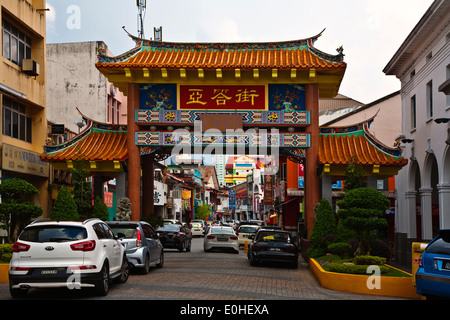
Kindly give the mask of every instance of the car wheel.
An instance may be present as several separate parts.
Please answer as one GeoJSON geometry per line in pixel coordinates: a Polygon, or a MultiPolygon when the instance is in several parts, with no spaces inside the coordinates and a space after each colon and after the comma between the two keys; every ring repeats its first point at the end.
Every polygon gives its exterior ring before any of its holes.
{"type": "Polygon", "coordinates": [[[12,288],[12,284],[10,281],[9,286],[9,288],[11,296],[14,298],[22,298],[26,296],[28,292],[28,289],[18,289],[12,288]]]}
{"type": "Polygon", "coordinates": [[[255,266],[257,265],[257,261],[256,260],[253,256],[254,255],[250,255],[250,265],[255,266]]]}
{"type": "Polygon", "coordinates": [[[158,268],[162,268],[164,264],[164,253],[162,249],[161,251],[159,263],[156,265],[158,268]]]}
{"type": "Polygon", "coordinates": [[[145,258],[144,265],[145,266],[141,269],[141,273],[144,274],[148,274],[150,269],[150,258],[148,254],[147,254],[145,258]]]}
{"type": "Polygon", "coordinates": [[[129,269],[129,265],[127,257],[124,255],[122,263],[122,265],[119,278],[118,279],[119,283],[123,283],[127,282],[129,275],[130,270],[129,269]]]}
{"type": "Polygon", "coordinates": [[[186,243],[182,242],[181,247],[178,249],[181,253],[185,248],[185,244],[186,243]]]}
{"type": "Polygon", "coordinates": [[[109,271],[109,267],[107,262],[105,262],[100,272],[100,278],[96,284],[95,289],[98,295],[105,296],[108,294],[110,284],[109,271]]]}

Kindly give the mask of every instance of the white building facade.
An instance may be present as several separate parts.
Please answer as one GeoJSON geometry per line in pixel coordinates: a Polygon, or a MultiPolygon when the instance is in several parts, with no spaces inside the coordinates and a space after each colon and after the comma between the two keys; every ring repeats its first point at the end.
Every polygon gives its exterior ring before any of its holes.
{"type": "Polygon", "coordinates": [[[448,80],[450,76],[450,0],[435,0],[394,55],[383,71],[387,75],[395,75],[401,82],[402,124],[402,135],[397,138],[403,149],[403,156],[409,159],[408,165],[403,168],[396,177],[396,251],[399,262],[410,263],[411,242],[416,241],[429,242],[442,228],[450,228],[450,108],[448,92],[448,80]]]}

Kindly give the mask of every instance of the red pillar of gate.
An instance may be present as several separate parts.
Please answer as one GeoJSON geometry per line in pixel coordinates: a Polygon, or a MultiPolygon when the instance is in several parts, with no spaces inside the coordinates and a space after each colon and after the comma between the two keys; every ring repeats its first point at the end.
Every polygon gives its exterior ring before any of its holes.
{"type": "Polygon", "coordinates": [[[140,151],[135,141],[135,133],[138,128],[135,121],[135,110],[139,108],[140,99],[139,96],[139,85],[136,83],[128,83],[127,106],[127,141],[128,155],[127,164],[128,176],[127,180],[128,184],[127,193],[127,197],[130,199],[132,212],[131,217],[131,221],[139,221],[141,217],[140,190],[141,190],[140,179],[141,170],[140,159],[140,151]]]}
{"type": "Polygon", "coordinates": [[[310,118],[311,122],[308,130],[310,134],[310,142],[311,144],[306,153],[305,174],[305,185],[304,189],[305,193],[305,216],[308,238],[309,238],[314,224],[315,216],[314,207],[320,200],[320,181],[317,172],[319,149],[319,98],[318,83],[306,84],[305,96],[306,101],[306,110],[310,111],[310,118]]]}

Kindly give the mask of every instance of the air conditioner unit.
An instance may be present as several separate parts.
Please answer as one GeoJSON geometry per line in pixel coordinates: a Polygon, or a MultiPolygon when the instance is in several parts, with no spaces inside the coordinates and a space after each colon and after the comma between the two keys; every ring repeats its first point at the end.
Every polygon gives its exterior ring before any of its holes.
{"type": "Polygon", "coordinates": [[[35,61],[31,59],[23,59],[22,62],[22,72],[23,72],[28,75],[33,76],[38,76],[40,72],[39,68],[39,64],[35,61]]]}

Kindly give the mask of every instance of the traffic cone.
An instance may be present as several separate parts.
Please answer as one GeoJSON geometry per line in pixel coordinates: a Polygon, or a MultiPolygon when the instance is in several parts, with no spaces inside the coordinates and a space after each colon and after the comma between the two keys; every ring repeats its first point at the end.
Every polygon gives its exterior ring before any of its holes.
{"type": "Polygon", "coordinates": [[[244,253],[247,253],[248,251],[248,242],[249,241],[245,240],[244,247],[244,253]]]}

